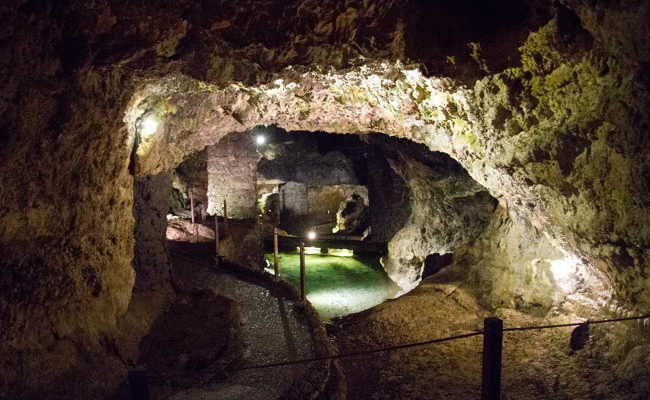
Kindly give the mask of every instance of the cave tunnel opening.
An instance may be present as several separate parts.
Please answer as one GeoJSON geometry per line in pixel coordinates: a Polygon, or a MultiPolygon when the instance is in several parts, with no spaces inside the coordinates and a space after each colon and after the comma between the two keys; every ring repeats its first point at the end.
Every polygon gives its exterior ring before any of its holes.
{"type": "Polygon", "coordinates": [[[188,156],[170,173],[166,233],[166,238],[174,242],[201,243],[206,248],[214,242],[215,213],[219,219],[221,252],[230,260],[272,272],[273,230],[278,227],[280,233],[280,272],[285,279],[297,286],[299,281],[297,246],[302,240],[307,246],[307,297],[326,320],[366,309],[412,289],[421,278],[432,274],[427,265],[431,254],[449,254],[468,238],[456,239],[453,229],[461,229],[461,225],[478,225],[478,234],[495,201],[471,179],[463,167],[446,154],[430,151],[422,145],[376,133],[360,135],[319,132],[286,131],[274,125],[255,127],[246,132],[229,134],[217,143],[188,156]],[[429,224],[413,215],[423,201],[440,205],[428,210],[433,218],[442,218],[445,222],[442,227],[419,226],[421,244],[417,254],[388,254],[388,244],[406,225],[429,224]],[[477,199],[485,205],[473,208],[454,200],[455,190],[423,189],[427,196],[414,203],[412,184],[423,176],[434,182],[456,181],[474,186],[481,194],[477,199]],[[406,274],[397,271],[388,277],[384,263],[407,263],[409,268],[406,274]],[[411,287],[399,288],[395,280],[406,279],[411,287]],[[224,202],[229,218],[224,218],[224,202]]]}

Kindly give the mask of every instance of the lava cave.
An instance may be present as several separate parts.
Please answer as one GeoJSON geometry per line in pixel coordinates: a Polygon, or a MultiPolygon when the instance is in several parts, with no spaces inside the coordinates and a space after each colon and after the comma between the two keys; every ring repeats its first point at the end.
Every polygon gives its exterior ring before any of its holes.
{"type": "Polygon", "coordinates": [[[0,86],[0,399],[260,399],[649,399],[650,390],[650,146],[646,144],[650,115],[650,2],[639,0],[501,0],[440,2],[420,0],[157,1],[113,0],[5,0],[0,7],[0,86]]]}

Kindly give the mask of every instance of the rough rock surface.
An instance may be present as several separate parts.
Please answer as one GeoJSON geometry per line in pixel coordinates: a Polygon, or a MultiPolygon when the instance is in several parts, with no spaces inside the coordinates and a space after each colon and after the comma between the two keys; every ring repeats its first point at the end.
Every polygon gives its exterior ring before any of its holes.
{"type": "Polygon", "coordinates": [[[137,360],[140,355],[140,339],[147,335],[158,317],[175,298],[174,284],[171,273],[171,265],[166,238],[167,224],[166,216],[169,208],[169,189],[171,185],[171,176],[165,172],[154,176],[135,178],[134,194],[135,246],[133,265],[136,277],[128,310],[119,320],[119,331],[115,339],[117,356],[123,360],[137,360]]]}
{"type": "Polygon", "coordinates": [[[407,184],[410,190],[411,214],[404,227],[393,236],[388,245],[388,254],[381,261],[390,278],[402,288],[402,293],[415,287],[421,278],[425,260],[428,255],[434,253],[450,253],[457,249],[474,241],[486,226],[494,209],[494,200],[484,188],[462,171],[458,172],[446,170],[436,171],[426,165],[411,159],[388,160],[392,167],[407,184]]]}
{"type": "Polygon", "coordinates": [[[366,199],[356,193],[353,193],[344,200],[340,205],[336,213],[336,225],[332,232],[336,233],[362,233],[368,226],[368,204],[366,199]]]}
{"type": "Polygon", "coordinates": [[[222,140],[217,144],[208,148],[208,214],[224,216],[224,199],[226,200],[227,214],[228,218],[244,219],[257,217],[257,191],[256,187],[257,177],[257,164],[260,157],[256,149],[253,136],[244,134],[232,134],[222,140]]]}
{"type": "MultiPolygon", "coordinates": [[[[166,237],[169,240],[191,242],[209,242],[214,243],[215,237],[214,229],[199,223],[192,224],[191,221],[180,219],[174,219],[167,222],[166,237]]],[[[214,224],[212,217],[209,223],[214,224]]]]}
{"type": "Polygon", "coordinates": [[[342,153],[337,151],[324,154],[313,152],[300,151],[293,146],[287,146],[288,150],[282,150],[284,157],[276,157],[271,160],[262,159],[259,164],[258,174],[260,179],[282,182],[292,181],[309,184],[328,185],[335,185],[344,184],[355,185],[359,183],[351,161],[342,153]]]}
{"type": "Polygon", "coordinates": [[[167,227],[167,214],[169,207],[169,199],[168,192],[171,185],[171,180],[168,174],[163,173],[155,176],[137,178],[135,184],[135,204],[133,212],[136,220],[134,233],[136,242],[134,258],[134,266],[136,273],[135,290],[143,292],[151,291],[155,288],[170,288],[170,271],[171,267],[168,254],[166,233],[167,227]]]}
{"type": "Polygon", "coordinates": [[[299,221],[303,219],[302,216],[309,214],[308,184],[294,182],[288,182],[279,188],[280,202],[282,211],[281,216],[281,221],[284,223],[289,223],[292,221],[299,221]]]}
{"type": "Polygon", "coordinates": [[[487,226],[476,241],[467,246],[460,248],[454,254],[454,262],[430,280],[457,285],[474,294],[486,309],[510,308],[541,317],[545,316],[550,312],[573,315],[582,307],[605,308],[611,299],[611,287],[601,273],[568,254],[563,253],[551,242],[547,236],[521,217],[499,206],[494,213],[487,226]]]}
{"type": "MultiPolygon", "coordinates": [[[[369,210],[370,224],[372,228],[369,239],[381,242],[387,242],[404,226],[411,212],[411,204],[409,198],[409,189],[406,183],[390,166],[387,160],[386,147],[370,143],[366,162],[368,171],[372,171],[368,176],[368,190],[369,201],[372,205],[369,210]]],[[[392,148],[398,147],[397,143],[389,143],[392,148]]],[[[366,140],[377,135],[365,135],[366,140]]]]}
{"type": "Polygon", "coordinates": [[[209,182],[207,164],[207,149],[192,154],[177,167],[172,175],[172,187],[179,193],[171,192],[177,196],[181,195],[180,199],[174,201],[172,211],[176,215],[191,217],[191,206],[190,191],[194,202],[195,218],[202,221],[207,217],[208,203],[208,186],[209,182]]]}
{"type": "Polygon", "coordinates": [[[135,279],[131,263],[134,255],[133,174],[144,176],[175,168],[187,155],[216,143],[227,134],[274,123],[286,129],[357,133],[378,131],[424,143],[431,149],[449,153],[467,169],[472,177],[566,252],[605,273],[623,312],[647,312],[650,305],[648,262],[650,245],[648,120],[650,43],[650,2],[628,0],[601,2],[570,0],[559,2],[494,2],[476,7],[472,0],[422,6],[422,2],[390,0],[355,2],[297,0],[287,5],[272,1],[208,2],[68,2],[11,0],[0,5],[2,15],[0,77],[1,144],[0,149],[0,254],[2,261],[0,280],[0,349],[2,390],[33,398],[46,391],[54,397],[97,397],[115,382],[114,375],[103,373],[121,370],[110,349],[120,318],[128,308],[135,279]],[[146,138],[140,132],[145,115],[161,119],[157,133],[146,138]],[[75,386],[67,376],[87,376],[86,371],[98,374],[75,386]]]}
{"type": "Polygon", "coordinates": [[[308,207],[310,217],[315,224],[322,227],[329,232],[322,232],[332,234],[332,227],[338,219],[338,211],[343,203],[352,196],[357,196],[362,203],[368,204],[368,192],[366,187],[361,185],[314,185],[308,187],[308,207]]]}
{"type": "MultiPolygon", "coordinates": [[[[641,344],[648,342],[643,327],[637,323],[590,325],[590,336],[584,348],[575,352],[570,349],[571,328],[536,330],[504,333],[503,350],[502,397],[518,400],[533,399],[569,399],[590,400],[595,399],[640,400],[648,397],[650,390],[647,382],[648,370],[642,366],[648,356],[648,349],[641,344]],[[629,350],[620,349],[622,336],[627,337],[629,350]],[[612,371],[611,365],[622,361],[620,367],[612,371]],[[628,353],[626,361],[620,358],[628,353]]],[[[474,332],[483,328],[483,318],[489,315],[501,318],[505,327],[521,327],[580,322],[600,314],[602,310],[589,306],[580,310],[581,318],[564,314],[546,318],[538,318],[506,308],[489,311],[481,307],[476,297],[465,288],[452,284],[437,284],[425,279],[419,287],[396,300],[382,304],[373,309],[346,317],[339,322],[336,337],[341,352],[354,352],[380,347],[425,341],[474,332]]],[[[391,399],[463,399],[480,397],[482,336],[461,339],[383,353],[364,359],[344,358],[344,368],[349,380],[350,398],[391,399]]]]}

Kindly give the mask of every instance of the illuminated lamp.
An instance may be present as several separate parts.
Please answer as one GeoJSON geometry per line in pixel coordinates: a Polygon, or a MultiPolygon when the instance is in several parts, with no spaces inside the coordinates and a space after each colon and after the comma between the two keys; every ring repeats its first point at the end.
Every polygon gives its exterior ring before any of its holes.
{"type": "Polygon", "coordinates": [[[157,118],[153,115],[149,115],[143,118],[141,125],[141,133],[146,136],[149,136],[153,134],[157,131],[159,126],[159,122],[157,118]]]}

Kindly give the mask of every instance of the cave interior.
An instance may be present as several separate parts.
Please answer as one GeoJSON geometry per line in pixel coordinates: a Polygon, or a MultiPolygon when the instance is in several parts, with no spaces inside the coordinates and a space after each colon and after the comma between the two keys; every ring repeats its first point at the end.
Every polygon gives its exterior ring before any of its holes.
{"type": "Polygon", "coordinates": [[[506,399],[649,399],[650,392],[650,148],[647,144],[650,100],[650,2],[635,0],[507,0],[436,2],[417,0],[166,1],[102,0],[10,0],[0,5],[0,86],[0,399],[450,399],[485,398],[486,321],[504,321],[499,392],[506,399]],[[300,245],[306,246],[306,299],[300,293],[300,245]],[[280,250],[278,275],[273,254],[276,239],[280,250]],[[462,336],[436,344],[430,340],[462,336]],[[554,325],[548,329],[513,329],[554,325]]]}

